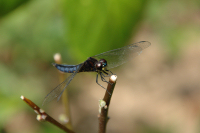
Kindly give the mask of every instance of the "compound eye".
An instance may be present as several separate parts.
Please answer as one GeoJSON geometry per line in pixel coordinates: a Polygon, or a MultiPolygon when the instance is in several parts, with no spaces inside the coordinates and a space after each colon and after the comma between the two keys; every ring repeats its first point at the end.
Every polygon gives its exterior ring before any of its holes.
{"type": "Polygon", "coordinates": [[[102,70],[102,63],[101,62],[97,62],[95,66],[97,70],[102,70]]]}
{"type": "Polygon", "coordinates": [[[102,59],[98,61],[102,64],[102,66],[104,69],[107,65],[107,61],[104,59],[102,59]]]}

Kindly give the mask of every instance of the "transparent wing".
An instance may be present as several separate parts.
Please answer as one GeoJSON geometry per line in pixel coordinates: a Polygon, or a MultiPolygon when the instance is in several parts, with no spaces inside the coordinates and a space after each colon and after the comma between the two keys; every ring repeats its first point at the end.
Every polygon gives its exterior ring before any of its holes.
{"type": "Polygon", "coordinates": [[[107,64],[107,69],[113,68],[123,64],[127,62],[128,60],[133,58],[140,54],[142,50],[150,46],[151,44],[150,42],[144,41],[140,41],[142,42],[138,42],[121,48],[116,49],[109,51],[93,56],[94,59],[95,57],[98,61],[100,59],[104,59],[106,60],[108,65],[107,64]]]}
{"type": "Polygon", "coordinates": [[[71,81],[80,69],[81,68],[83,64],[80,64],[79,68],[66,79],[55,88],[46,96],[43,102],[43,106],[44,105],[48,103],[54,99],[57,98],[57,102],[59,100],[62,94],[71,81]]]}

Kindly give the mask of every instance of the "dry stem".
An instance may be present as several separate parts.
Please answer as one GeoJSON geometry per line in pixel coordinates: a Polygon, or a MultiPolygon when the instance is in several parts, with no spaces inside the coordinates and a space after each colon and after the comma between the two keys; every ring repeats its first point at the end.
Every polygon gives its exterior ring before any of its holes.
{"type": "Polygon", "coordinates": [[[37,120],[40,121],[47,121],[51,123],[61,129],[68,133],[75,133],[63,125],[58,122],[50,116],[42,109],[40,108],[34,103],[30,100],[26,98],[23,96],[21,96],[21,99],[29,105],[37,114],[37,120]]]}
{"type": "Polygon", "coordinates": [[[116,83],[117,76],[116,75],[112,75],[109,79],[109,82],[111,83],[108,83],[107,90],[104,96],[103,100],[106,104],[102,106],[101,105],[101,110],[99,116],[99,129],[98,133],[105,133],[106,131],[106,126],[109,118],[108,117],[108,111],[110,103],[111,97],[113,93],[114,88],[116,83]]]}

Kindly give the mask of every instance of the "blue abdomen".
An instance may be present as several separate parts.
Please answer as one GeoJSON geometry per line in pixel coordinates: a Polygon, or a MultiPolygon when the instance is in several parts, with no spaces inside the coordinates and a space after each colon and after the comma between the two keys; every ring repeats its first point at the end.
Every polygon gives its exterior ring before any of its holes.
{"type": "Polygon", "coordinates": [[[77,65],[65,65],[53,63],[51,64],[54,66],[59,70],[66,73],[73,73],[78,69],[79,69],[80,66],[83,66],[81,64],[77,65]]]}

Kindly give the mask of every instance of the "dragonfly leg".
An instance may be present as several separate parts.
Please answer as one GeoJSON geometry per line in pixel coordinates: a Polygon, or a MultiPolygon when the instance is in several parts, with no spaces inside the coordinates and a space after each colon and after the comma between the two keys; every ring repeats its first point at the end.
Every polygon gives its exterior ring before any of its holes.
{"type": "Polygon", "coordinates": [[[104,73],[100,72],[99,75],[100,73],[101,79],[104,83],[105,82],[110,83],[106,80],[105,79],[104,77],[106,76],[102,74],[104,73]]]}
{"type": "Polygon", "coordinates": [[[114,74],[109,70],[105,70],[108,71],[113,75],[116,75],[114,74]]]}
{"type": "MultiPolygon", "coordinates": [[[[109,74],[103,70],[100,72],[104,72],[102,74],[104,73],[109,76],[109,74]]],[[[105,77],[108,77],[104,75],[102,75],[105,77]]]]}
{"type": "MultiPolygon", "coordinates": [[[[103,76],[106,77],[109,77],[114,74],[109,70],[106,70],[104,71],[102,71],[108,75],[106,76],[102,73],[103,76]],[[107,71],[111,73],[112,74],[108,74],[107,72],[104,72],[107,71]]],[[[111,85],[113,84],[109,82],[111,85]]],[[[103,77],[102,76],[102,78],[103,78],[103,77]]]]}
{"type": "Polygon", "coordinates": [[[106,74],[106,76],[104,74],[102,74],[104,77],[109,77],[114,74],[110,70],[101,71],[106,74]],[[108,71],[109,73],[106,72],[105,71],[108,71]],[[109,73],[110,73],[110,74],[109,73]]]}
{"type": "MultiPolygon", "coordinates": [[[[96,79],[96,83],[107,91],[111,96],[110,92],[108,92],[108,90],[102,86],[102,85],[98,83],[98,74],[100,73],[97,73],[96,79]]],[[[102,81],[103,81],[103,80],[102,79],[102,81]]]]}
{"type": "Polygon", "coordinates": [[[104,79],[106,78],[103,77],[108,77],[110,75],[106,76],[101,72],[100,71],[101,80],[104,82],[106,82],[112,85],[112,83],[111,83],[104,79]]]}
{"type": "Polygon", "coordinates": [[[104,77],[110,77],[111,75],[104,71],[101,72],[103,72],[102,75],[104,77]],[[105,72],[106,75],[104,75],[105,72]]]}

